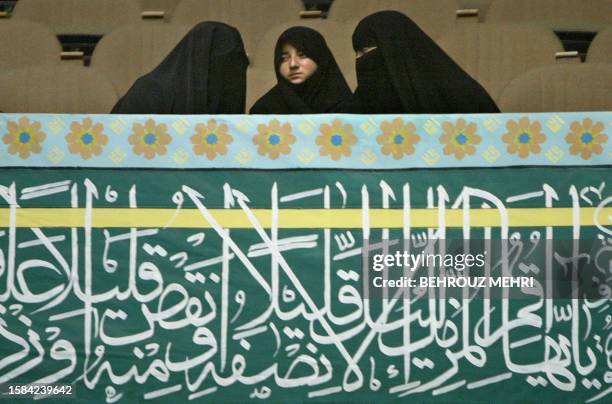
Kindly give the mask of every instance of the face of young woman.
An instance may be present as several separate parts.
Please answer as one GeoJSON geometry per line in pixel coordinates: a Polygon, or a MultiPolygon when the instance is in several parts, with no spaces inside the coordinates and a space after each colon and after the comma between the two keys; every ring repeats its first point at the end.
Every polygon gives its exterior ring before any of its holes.
{"type": "Polygon", "coordinates": [[[279,70],[281,75],[292,84],[300,84],[304,82],[317,71],[317,63],[288,43],[283,46],[279,70]]]}

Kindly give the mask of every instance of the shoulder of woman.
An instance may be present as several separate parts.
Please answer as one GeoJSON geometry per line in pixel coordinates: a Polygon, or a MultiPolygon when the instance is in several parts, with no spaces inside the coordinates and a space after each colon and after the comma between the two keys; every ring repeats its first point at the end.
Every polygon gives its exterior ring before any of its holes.
{"type": "Polygon", "coordinates": [[[280,97],[280,93],[278,93],[277,86],[274,86],[256,101],[253,105],[249,111],[250,114],[266,114],[275,113],[270,108],[276,99],[276,97],[280,97]]]}
{"type": "Polygon", "coordinates": [[[155,81],[145,76],[137,79],[124,96],[120,99],[111,112],[112,113],[134,114],[167,113],[164,108],[165,98],[163,88],[155,81]]]}

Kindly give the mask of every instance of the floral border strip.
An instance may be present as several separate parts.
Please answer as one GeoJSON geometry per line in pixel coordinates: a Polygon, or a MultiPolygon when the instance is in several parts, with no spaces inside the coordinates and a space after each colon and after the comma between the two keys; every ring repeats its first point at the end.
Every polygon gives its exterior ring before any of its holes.
{"type": "Polygon", "coordinates": [[[578,113],[498,114],[474,115],[277,115],[273,116],[253,115],[193,115],[185,116],[29,114],[0,114],[0,166],[71,167],[213,168],[322,168],[377,169],[455,167],[488,167],[534,165],[558,166],[579,165],[608,165],[612,163],[612,112],[585,112],[578,113]]]}

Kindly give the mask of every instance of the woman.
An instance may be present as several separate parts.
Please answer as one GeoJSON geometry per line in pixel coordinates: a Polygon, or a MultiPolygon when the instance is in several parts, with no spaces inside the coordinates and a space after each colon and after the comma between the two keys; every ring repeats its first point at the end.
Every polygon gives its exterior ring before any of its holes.
{"type": "Polygon", "coordinates": [[[483,87],[463,70],[428,36],[411,20],[403,14],[395,11],[381,11],[364,18],[358,25],[353,35],[353,47],[357,53],[356,68],[358,85],[353,102],[352,112],[367,113],[480,113],[499,112],[498,108],[483,87]]]}
{"type": "Polygon", "coordinates": [[[203,22],[194,27],[153,71],[139,78],[113,108],[111,113],[124,114],[239,114],[244,113],[246,88],[246,70],[248,62],[240,34],[235,28],[219,22],[203,22]]]}
{"type": "Polygon", "coordinates": [[[333,56],[321,34],[314,30],[306,27],[292,27],[281,34],[275,46],[274,59],[274,66],[277,79],[277,84],[254,104],[250,111],[251,114],[299,114],[340,112],[343,108],[343,104],[349,100],[352,94],[333,56]]]}

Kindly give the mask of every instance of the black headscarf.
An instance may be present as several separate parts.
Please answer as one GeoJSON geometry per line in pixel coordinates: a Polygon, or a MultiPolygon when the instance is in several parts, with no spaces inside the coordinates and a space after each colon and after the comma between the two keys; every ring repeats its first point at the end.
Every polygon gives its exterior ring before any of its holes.
{"type": "Polygon", "coordinates": [[[355,93],[353,112],[368,113],[480,113],[499,112],[497,106],[483,87],[460,67],[426,34],[410,19],[402,13],[394,11],[381,11],[364,18],[358,25],[353,35],[353,46],[356,51],[367,47],[378,47],[357,59],[356,66],[358,86],[355,93]]]}
{"type": "Polygon", "coordinates": [[[111,113],[132,114],[244,114],[245,104],[247,59],[240,34],[235,28],[219,22],[204,22],[197,25],[191,30],[153,71],[139,78],[113,108],[111,113]]]}
{"type": "Polygon", "coordinates": [[[251,114],[297,114],[337,112],[341,110],[341,105],[350,99],[352,94],[348,85],[322,35],[315,30],[305,27],[291,27],[281,34],[275,46],[274,61],[277,84],[254,104],[250,111],[251,114]],[[317,63],[317,71],[304,82],[299,84],[293,84],[284,78],[280,73],[280,68],[283,46],[289,44],[317,63]]]}

